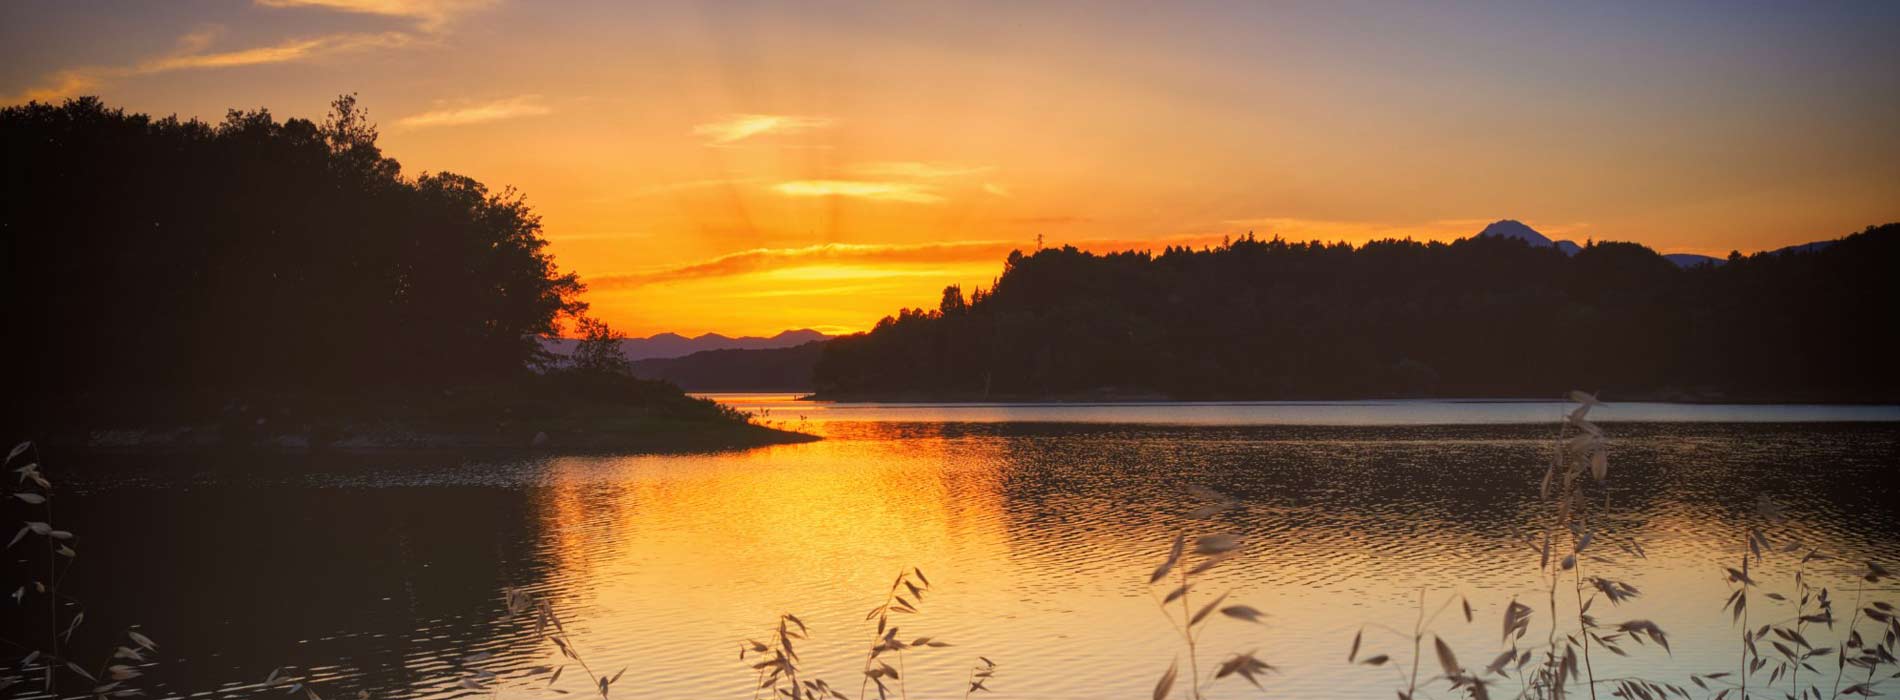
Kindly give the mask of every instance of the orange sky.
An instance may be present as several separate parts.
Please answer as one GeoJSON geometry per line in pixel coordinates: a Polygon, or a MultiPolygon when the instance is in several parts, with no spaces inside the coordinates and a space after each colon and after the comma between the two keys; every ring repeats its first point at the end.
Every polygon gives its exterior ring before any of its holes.
{"type": "Polygon", "coordinates": [[[1452,239],[1499,218],[1518,218],[1554,237],[1638,240],[1664,251],[1723,254],[1833,237],[1900,217],[1900,51],[1879,30],[1896,26],[1894,4],[1827,6],[1597,4],[1587,8],[1421,7],[1343,4],[982,4],[525,3],[494,0],[197,0],[133,8],[33,1],[0,5],[0,92],[8,103],[89,93],[134,110],[218,119],[225,108],[267,106],[281,116],[319,116],[336,93],[356,91],[382,127],[384,148],[411,172],[449,170],[523,190],[542,215],[560,265],[589,279],[595,313],[629,334],[862,330],[900,306],[931,306],[944,284],[988,285],[1007,250],[1046,242],[1097,248],[1209,243],[1240,233],[1356,241],[1385,236],[1452,239]]]}

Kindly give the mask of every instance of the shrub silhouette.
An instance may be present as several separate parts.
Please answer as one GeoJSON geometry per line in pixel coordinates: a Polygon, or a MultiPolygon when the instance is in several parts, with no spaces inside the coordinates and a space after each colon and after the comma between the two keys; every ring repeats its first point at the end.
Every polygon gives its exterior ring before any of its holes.
{"type": "Polygon", "coordinates": [[[0,231],[4,231],[4,276],[9,364],[26,383],[16,393],[42,400],[34,416],[48,409],[150,413],[145,401],[211,410],[231,396],[328,391],[343,385],[426,389],[520,374],[543,358],[535,336],[554,332],[560,319],[583,311],[577,277],[560,272],[546,252],[539,219],[515,190],[492,191],[474,179],[445,172],[408,177],[376,145],[377,132],[352,96],[342,96],[327,121],[277,120],[267,111],[232,111],[218,124],[126,113],[92,98],[0,108],[0,143],[5,153],[0,195],[0,231]]]}

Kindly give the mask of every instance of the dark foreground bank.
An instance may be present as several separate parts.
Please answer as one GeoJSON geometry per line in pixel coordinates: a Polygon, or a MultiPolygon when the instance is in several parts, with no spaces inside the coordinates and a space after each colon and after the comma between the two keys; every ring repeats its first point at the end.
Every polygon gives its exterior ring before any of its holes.
{"type": "Polygon", "coordinates": [[[429,392],[364,388],[349,391],[254,394],[237,397],[190,391],[143,396],[127,393],[110,400],[98,395],[74,395],[48,406],[39,416],[8,426],[10,431],[52,447],[118,450],[183,450],[241,448],[281,450],[351,450],[487,448],[574,451],[676,451],[726,449],[811,441],[818,438],[756,424],[749,413],[685,395],[670,384],[620,375],[569,371],[429,392]]]}

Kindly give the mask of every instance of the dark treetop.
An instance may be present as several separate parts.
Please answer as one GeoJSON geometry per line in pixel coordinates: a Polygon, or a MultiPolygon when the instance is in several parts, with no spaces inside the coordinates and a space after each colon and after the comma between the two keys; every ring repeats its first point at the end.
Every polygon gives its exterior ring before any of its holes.
{"type": "MultiPolygon", "coordinates": [[[[0,284],[5,286],[8,429],[172,425],[214,418],[245,426],[305,422],[402,421],[417,429],[448,422],[443,431],[536,431],[565,420],[582,430],[591,416],[726,420],[715,405],[686,398],[675,388],[576,361],[552,374],[537,338],[584,311],[576,276],[561,273],[546,253],[539,220],[513,191],[494,193],[470,178],[444,173],[408,177],[376,147],[376,132],[351,97],[343,97],[325,123],[275,119],[266,111],[232,111],[218,124],[125,113],[90,99],[0,109],[4,186],[0,191],[0,284]],[[597,414],[575,415],[577,404],[599,404],[597,414]]],[[[605,348],[618,338],[602,324],[593,324],[605,348]]]]}
{"type": "Polygon", "coordinates": [[[1179,398],[1353,398],[1391,396],[1557,396],[1571,386],[1599,390],[1619,398],[1900,401],[1900,327],[1894,305],[1900,298],[1900,225],[1888,224],[1850,236],[1828,247],[1731,257],[1725,265],[1680,268],[1646,247],[1630,243],[1593,243],[1572,254],[1508,238],[1482,237],[1445,244],[1384,239],[1360,247],[1244,238],[1217,248],[1093,254],[1067,248],[1012,253],[993,288],[966,301],[960,289],[947,288],[938,310],[907,309],[880,322],[873,331],[829,342],[813,377],[820,395],[841,398],[946,398],[1164,395],[1179,398]]]}
{"type": "Polygon", "coordinates": [[[473,179],[442,172],[407,179],[375,146],[376,132],[347,97],[323,125],[296,118],[279,123],[266,111],[232,111],[218,124],[123,113],[88,97],[57,106],[36,103],[0,111],[0,140],[6,154],[0,228],[4,235],[10,355],[34,368],[34,383],[68,392],[110,386],[219,388],[322,386],[337,382],[431,384],[520,370],[537,350],[533,336],[552,331],[557,314],[579,310],[577,279],[559,273],[543,250],[539,221],[513,192],[495,194],[473,179]]]}

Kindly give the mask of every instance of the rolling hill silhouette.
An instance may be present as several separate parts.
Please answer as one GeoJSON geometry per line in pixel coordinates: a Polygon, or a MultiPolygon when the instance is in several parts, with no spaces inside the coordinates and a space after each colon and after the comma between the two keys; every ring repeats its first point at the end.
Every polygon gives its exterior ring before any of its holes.
{"type": "MultiPolygon", "coordinates": [[[[643,338],[628,338],[620,341],[622,353],[628,360],[637,362],[643,360],[677,358],[701,352],[719,350],[764,350],[786,348],[829,339],[829,335],[810,329],[785,330],[770,337],[743,336],[732,337],[716,333],[708,333],[693,337],[667,332],[643,338]]],[[[550,352],[564,356],[571,354],[578,341],[564,338],[543,339],[543,347],[550,352]]]]}
{"type": "MultiPolygon", "coordinates": [[[[1575,256],[1584,247],[1570,240],[1553,240],[1520,221],[1512,219],[1503,219],[1490,224],[1473,237],[1505,238],[1525,241],[1534,247],[1553,247],[1568,255],[1575,256]]],[[[1706,265],[1720,266],[1728,261],[1724,258],[1692,253],[1669,253],[1661,256],[1677,266],[1685,268],[1706,265]]],[[[1824,240],[1789,246],[1765,252],[1771,254],[1819,250],[1833,244],[1836,240],[1824,240]]]]}

